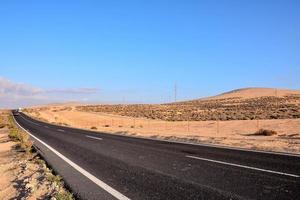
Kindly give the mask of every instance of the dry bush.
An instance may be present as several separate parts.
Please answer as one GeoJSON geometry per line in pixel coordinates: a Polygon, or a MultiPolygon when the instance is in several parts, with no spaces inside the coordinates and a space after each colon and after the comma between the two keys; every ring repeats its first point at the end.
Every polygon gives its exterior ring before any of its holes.
{"type": "Polygon", "coordinates": [[[270,136],[277,135],[277,132],[273,130],[263,129],[261,129],[259,130],[252,135],[259,136],[270,136]]]}
{"type": "Polygon", "coordinates": [[[9,136],[13,141],[18,142],[19,142],[18,146],[23,150],[26,152],[30,152],[32,148],[32,143],[29,138],[28,134],[27,134],[23,131],[17,128],[11,116],[9,118],[9,136]]]}
{"type": "Polygon", "coordinates": [[[27,152],[30,152],[32,148],[32,143],[29,139],[29,138],[28,134],[27,134],[20,130],[16,128],[14,128],[9,131],[9,136],[13,141],[18,142],[19,142],[18,147],[19,147],[23,150],[27,152]]]}
{"type": "Polygon", "coordinates": [[[97,127],[93,126],[89,129],[96,130],[97,130],[97,127]]]}
{"type": "Polygon", "coordinates": [[[4,128],[6,125],[4,124],[0,124],[0,129],[4,128]]]}
{"type": "Polygon", "coordinates": [[[283,97],[263,97],[247,99],[233,98],[201,100],[196,100],[169,104],[151,105],[146,104],[124,105],[100,105],[76,106],[76,110],[87,112],[98,112],[132,117],[164,120],[169,121],[197,121],[218,120],[222,121],[231,120],[276,119],[287,119],[300,118],[300,96],[287,96],[283,97]]]}

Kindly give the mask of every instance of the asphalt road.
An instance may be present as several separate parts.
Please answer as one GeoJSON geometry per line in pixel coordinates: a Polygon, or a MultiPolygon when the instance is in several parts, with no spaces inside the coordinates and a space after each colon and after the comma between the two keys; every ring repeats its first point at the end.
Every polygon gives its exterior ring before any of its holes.
{"type": "Polygon", "coordinates": [[[221,148],[203,145],[193,145],[128,137],[95,132],[53,125],[34,120],[22,114],[14,117],[19,125],[30,133],[36,147],[56,172],[62,176],[67,184],[79,199],[159,199],[163,200],[204,199],[300,199],[300,157],[295,155],[285,155],[221,148]]]}

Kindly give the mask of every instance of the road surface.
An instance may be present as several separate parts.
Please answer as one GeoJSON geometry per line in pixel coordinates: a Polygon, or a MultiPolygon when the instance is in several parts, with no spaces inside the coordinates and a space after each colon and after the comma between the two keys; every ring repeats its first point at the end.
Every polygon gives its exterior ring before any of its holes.
{"type": "Polygon", "coordinates": [[[296,155],[264,153],[255,151],[245,151],[237,149],[230,149],[204,145],[194,145],[136,138],[89,131],[53,125],[32,119],[21,113],[14,120],[30,134],[35,146],[53,169],[62,176],[68,186],[78,199],[130,199],[137,200],[152,199],[171,200],[194,199],[286,199],[300,199],[300,157],[296,155]]]}

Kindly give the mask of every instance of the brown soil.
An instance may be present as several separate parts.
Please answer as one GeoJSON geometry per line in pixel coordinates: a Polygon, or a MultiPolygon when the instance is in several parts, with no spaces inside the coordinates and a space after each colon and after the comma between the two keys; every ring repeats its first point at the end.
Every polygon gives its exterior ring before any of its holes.
{"type": "Polygon", "coordinates": [[[164,139],[186,141],[195,143],[200,142],[219,144],[240,147],[267,150],[300,153],[300,90],[286,90],[262,88],[250,88],[236,90],[213,97],[202,99],[168,104],[154,105],[71,105],[62,104],[43,106],[26,109],[25,112],[35,118],[52,123],[97,131],[103,131],[118,134],[124,134],[142,137],[160,138],[164,139]],[[278,134],[264,134],[269,136],[254,135],[261,129],[265,129],[270,131],[274,131],[278,134]]]}
{"type": "MultiPolygon", "coordinates": [[[[267,89],[247,89],[243,90],[238,90],[211,98],[188,101],[168,104],[152,105],[147,105],[143,104],[139,105],[96,105],[76,106],[76,110],[87,112],[95,112],[140,118],[159,119],[169,121],[202,121],[219,120],[223,121],[232,120],[242,120],[265,119],[295,119],[300,118],[300,91],[295,91],[267,89]],[[273,92],[277,96],[263,96],[268,95],[273,92]]],[[[72,107],[64,108],[65,109],[69,109],[72,107]]]]}
{"type": "Polygon", "coordinates": [[[141,137],[145,137],[184,141],[197,143],[201,142],[226,145],[247,148],[266,150],[300,153],[300,119],[284,119],[262,120],[242,120],[220,121],[182,121],[176,122],[127,117],[96,112],[79,111],[74,107],[67,107],[61,106],[59,107],[44,107],[40,110],[28,113],[31,116],[44,121],[65,126],[69,126],[91,130],[102,131],[117,134],[123,134],[141,137]],[[279,134],[270,136],[260,136],[252,135],[260,129],[275,130],[279,134]]]}
{"type": "Polygon", "coordinates": [[[8,111],[0,111],[0,123],[6,126],[0,129],[0,198],[1,200],[24,199],[34,200],[37,199],[50,199],[58,194],[67,194],[67,192],[61,187],[59,182],[52,182],[47,178],[54,176],[44,163],[38,156],[36,153],[32,153],[24,152],[19,146],[17,142],[13,142],[9,137],[9,127],[11,127],[7,119],[8,115],[8,111]]]}

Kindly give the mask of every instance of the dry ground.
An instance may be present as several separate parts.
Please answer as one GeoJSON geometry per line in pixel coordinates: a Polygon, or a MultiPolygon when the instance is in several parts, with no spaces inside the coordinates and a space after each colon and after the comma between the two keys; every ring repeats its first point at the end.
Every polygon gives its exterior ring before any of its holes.
{"type": "Polygon", "coordinates": [[[300,153],[300,90],[294,90],[273,89],[265,88],[246,88],[232,91],[213,97],[189,101],[168,104],[144,105],[80,105],[72,104],[52,105],[37,107],[26,109],[26,113],[38,119],[53,123],[80,128],[107,132],[121,134],[133,135],[143,137],[162,138],[172,140],[177,140],[193,142],[202,142],[257,149],[300,153]],[[270,136],[258,136],[253,134],[260,129],[268,129],[276,131],[277,134],[270,136]]]}
{"type": "Polygon", "coordinates": [[[182,121],[174,122],[141,118],[126,117],[96,112],[90,112],[77,110],[76,107],[54,106],[56,107],[44,107],[38,110],[30,110],[28,114],[38,119],[57,124],[92,130],[102,131],[119,134],[124,134],[145,137],[160,138],[172,140],[176,140],[194,142],[202,142],[227,145],[248,148],[288,152],[293,152],[300,153],[300,119],[284,119],[262,120],[242,120],[220,121],[182,121]],[[271,136],[257,136],[253,135],[257,130],[262,128],[274,130],[279,134],[271,136]]]}
{"type": "Polygon", "coordinates": [[[3,200],[26,199],[30,200],[41,199],[41,200],[48,199],[52,199],[63,200],[72,199],[71,195],[62,187],[62,183],[59,177],[52,174],[51,170],[48,169],[44,161],[40,159],[36,153],[28,152],[21,148],[22,146],[21,142],[13,141],[9,136],[11,131],[15,128],[8,120],[8,111],[0,111],[0,182],[0,199],[3,200]]]}
{"type": "Polygon", "coordinates": [[[251,89],[243,89],[237,90],[214,97],[210,98],[167,104],[145,105],[147,104],[133,105],[95,105],[77,106],[76,108],[81,111],[90,112],[108,113],[110,114],[142,118],[156,119],[170,121],[205,121],[218,120],[222,121],[233,120],[270,119],[295,119],[300,118],[300,91],[279,90],[260,88],[253,88],[251,89]],[[272,94],[274,95],[266,96],[272,94]]]}

